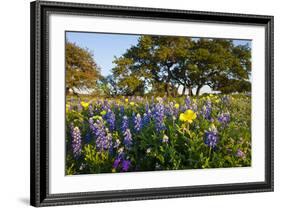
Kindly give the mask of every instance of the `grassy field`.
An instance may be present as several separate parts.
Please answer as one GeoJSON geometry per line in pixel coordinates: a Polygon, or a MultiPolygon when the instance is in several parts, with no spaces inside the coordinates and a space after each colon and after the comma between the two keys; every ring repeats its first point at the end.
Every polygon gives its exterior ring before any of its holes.
{"type": "Polygon", "coordinates": [[[229,95],[209,95],[197,97],[121,97],[106,99],[86,96],[82,97],[67,97],[66,112],[66,175],[123,172],[136,171],[172,170],[189,169],[236,167],[251,166],[251,97],[243,94],[229,95]]]}

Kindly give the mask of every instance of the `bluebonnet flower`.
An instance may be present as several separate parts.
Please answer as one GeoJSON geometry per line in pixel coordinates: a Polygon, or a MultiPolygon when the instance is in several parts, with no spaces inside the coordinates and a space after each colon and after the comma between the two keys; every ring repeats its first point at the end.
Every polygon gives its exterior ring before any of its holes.
{"type": "Polygon", "coordinates": [[[134,123],[135,127],[134,125],[136,132],[137,130],[137,132],[141,130],[142,126],[142,119],[140,114],[138,113],[134,118],[134,123]]]}
{"type": "Polygon", "coordinates": [[[236,156],[241,158],[245,158],[245,156],[244,152],[240,149],[238,149],[236,155],[236,156]]]}
{"type": "Polygon", "coordinates": [[[185,101],[186,109],[190,109],[191,107],[191,100],[189,96],[188,95],[185,99],[185,101]]]}
{"type": "Polygon", "coordinates": [[[230,120],[230,115],[227,111],[227,113],[221,113],[218,118],[218,121],[224,125],[226,125],[230,120]]]}
{"type": "Polygon", "coordinates": [[[181,105],[179,108],[179,112],[185,112],[187,109],[186,105],[181,105]]]}
{"type": "Polygon", "coordinates": [[[147,103],[146,101],[145,109],[146,113],[150,110],[149,105],[148,101],[147,103]]]}
{"type": "Polygon", "coordinates": [[[97,149],[101,151],[106,150],[110,150],[112,147],[112,136],[109,132],[108,129],[105,128],[104,122],[102,118],[99,119],[97,119],[97,120],[92,126],[92,128],[90,124],[90,128],[91,128],[93,132],[96,137],[96,145],[97,149]]]}
{"type": "Polygon", "coordinates": [[[106,149],[108,149],[110,152],[111,154],[113,150],[113,148],[112,135],[109,131],[107,127],[106,129],[106,147],[105,145],[106,149]]]}
{"type": "Polygon", "coordinates": [[[206,104],[203,106],[202,113],[203,114],[205,119],[212,120],[211,116],[212,108],[212,104],[210,100],[207,100],[206,104]]]}
{"type": "Polygon", "coordinates": [[[114,112],[109,109],[105,116],[105,118],[109,125],[109,128],[112,132],[115,128],[115,119],[116,121],[114,112]]]}
{"type": "Polygon", "coordinates": [[[129,120],[127,116],[123,116],[123,119],[121,125],[121,130],[124,134],[125,132],[129,127],[129,120]]]}
{"type": "Polygon", "coordinates": [[[84,109],[83,108],[81,104],[80,99],[78,101],[77,107],[77,111],[80,112],[84,109]]]}
{"type": "Polygon", "coordinates": [[[159,102],[156,105],[154,111],[154,117],[156,128],[156,129],[158,132],[165,129],[166,128],[164,123],[164,119],[165,115],[163,102],[161,99],[158,99],[159,102]]]}
{"type": "Polygon", "coordinates": [[[93,118],[89,118],[89,126],[91,131],[94,132],[94,123],[93,118]]]}
{"type": "Polygon", "coordinates": [[[109,109],[110,111],[110,105],[108,101],[106,100],[104,100],[102,104],[102,110],[108,111],[109,109]]]}
{"type": "Polygon", "coordinates": [[[217,144],[219,139],[217,130],[213,124],[212,127],[208,130],[210,131],[206,131],[205,134],[204,143],[208,146],[212,148],[215,148],[217,144]]]}
{"type": "Polygon", "coordinates": [[[143,118],[143,126],[147,126],[149,124],[150,120],[150,116],[146,113],[144,113],[143,118]]]}
{"type": "Polygon", "coordinates": [[[122,160],[124,159],[125,155],[123,151],[123,147],[118,150],[118,154],[114,162],[114,166],[116,166],[113,168],[117,168],[122,160]]]}
{"type": "Polygon", "coordinates": [[[81,141],[81,136],[80,129],[78,127],[74,127],[71,134],[72,136],[72,145],[73,153],[74,157],[77,157],[81,155],[82,146],[81,141]]]}
{"type": "Polygon", "coordinates": [[[92,104],[90,104],[88,109],[89,113],[89,115],[91,118],[94,114],[93,112],[93,108],[92,104]]]}
{"type": "Polygon", "coordinates": [[[122,158],[118,157],[114,160],[113,167],[113,168],[117,169],[121,161],[121,159],[122,158]]]}
{"type": "Polygon", "coordinates": [[[132,135],[130,131],[130,129],[126,129],[125,133],[124,134],[124,143],[125,147],[129,149],[132,144],[132,135]]]}
{"type": "Polygon", "coordinates": [[[151,104],[153,105],[155,101],[154,100],[154,96],[152,96],[151,99],[151,104]]]}
{"type": "Polygon", "coordinates": [[[173,116],[174,114],[174,104],[175,103],[171,102],[166,106],[165,107],[165,114],[168,116],[173,116]]]}
{"type": "Polygon", "coordinates": [[[131,165],[131,161],[129,160],[123,160],[122,163],[122,171],[126,172],[127,171],[128,171],[131,165]]]}
{"type": "Polygon", "coordinates": [[[120,107],[120,115],[121,117],[124,113],[124,106],[122,104],[120,107]]]}
{"type": "Polygon", "coordinates": [[[146,115],[147,113],[147,118],[149,118],[150,119],[152,115],[150,108],[148,103],[146,103],[145,110],[146,115]]]}
{"type": "Polygon", "coordinates": [[[131,161],[129,159],[125,159],[125,155],[123,151],[123,149],[121,149],[117,152],[119,152],[118,156],[116,158],[113,163],[113,168],[116,169],[120,167],[120,165],[123,172],[128,171],[131,165],[131,161]]]}

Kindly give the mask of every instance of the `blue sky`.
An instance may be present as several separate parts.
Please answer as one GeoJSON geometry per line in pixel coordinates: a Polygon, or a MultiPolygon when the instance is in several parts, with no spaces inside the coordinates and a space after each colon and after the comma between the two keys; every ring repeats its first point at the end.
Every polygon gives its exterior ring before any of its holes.
{"type": "MultiPolygon", "coordinates": [[[[138,35],[129,35],[111,34],[97,33],[75,32],[66,32],[66,37],[68,41],[73,42],[83,48],[88,48],[94,55],[94,59],[98,65],[101,69],[101,73],[105,76],[110,74],[111,70],[115,65],[111,62],[114,60],[114,56],[119,57],[129,48],[133,45],[137,44],[137,41],[139,37],[138,35]]],[[[251,41],[245,40],[234,40],[234,45],[244,45],[248,43],[251,47],[251,41]]]]}

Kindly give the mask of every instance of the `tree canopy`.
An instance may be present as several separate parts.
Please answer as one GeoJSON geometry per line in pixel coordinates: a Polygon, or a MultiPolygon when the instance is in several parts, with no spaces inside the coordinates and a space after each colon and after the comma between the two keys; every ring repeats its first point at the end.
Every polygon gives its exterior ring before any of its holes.
{"type": "Polygon", "coordinates": [[[213,90],[220,91],[224,93],[250,91],[251,57],[251,49],[247,46],[235,46],[231,40],[198,38],[159,36],[150,36],[144,35],[139,38],[137,45],[130,48],[120,57],[115,59],[116,67],[112,69],[114,76],[120,89],[119,93],[124,94],[143,94],[146,92],[166,93],[168,95],[174,95],[178,93],[180,86],[182,87],[182,94],[185,94],[187,89],[192,95],[192,89],[196,88],[196,94],[198,95],[202,87],[207,85],[213,90]]]}
{"type": "Polygon", "coordinates": [[[66,93],[69,93],[71,91],[78,94],[84,91],[93,91],[98,90],[98,82],[101,78],[100,70],[93,58],[93,54],[87,49],[82,48],[73,43],[66,41],[66,50],[65,48],[66,56],[66,93]]]}
{"type": "Polygon", "coordinates": [[[249,92],[251,89],[251,48],[247,45],[235,45],[232,40],[223,39],[197,38],[169,36],[143,35],[139,37],[137,44],[130,47],[120,57],[116,57],[113,61],[115,65],[111,74],[106,77],[101,76],[100,70],[93,58],[93,54],[86,49],[80,47],[73,43],[66,42],[66,86],[67,92],[70,88],[75,92],[89,90],[92,92],[98,92],[102,95],[112,96],[123,95],[129,96],[134,95],[154,94],[161,95],[175,96],[188,93],[192,95],[195,88],[195,95],[199,95],[200,91],[204,86],[208,86],[214,91],[219,91],[223,93],[242,92],[249,92]]]}

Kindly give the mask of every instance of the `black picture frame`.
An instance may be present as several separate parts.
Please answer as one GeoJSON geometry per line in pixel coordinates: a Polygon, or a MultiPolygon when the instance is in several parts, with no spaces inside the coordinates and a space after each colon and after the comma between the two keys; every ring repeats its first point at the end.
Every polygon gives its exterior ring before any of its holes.
{"type": "Polygon", "coordinates": [[[117,6],[71,3],[39,1],[31,2],[31,32],[31,61],[31,130],[31,161],[30,178],[31,182],[30,191],[30,202],[32,206],[70,205],[75,204],[108,202],[138,200],[211,195],[226,194],[248,193],[253,192],[265,192],[274,190],[273,168],[273,102],[273,38],[274,34],[273,29],[274,16],[267,16],[243,14],[221,13],[197,11],[190,11],[148,8],[117,6]],[[49,95],[48,40],[48,16],[52,13],[83,15],[93,15],[117,17],[141,18],[180,21],[189,21],[198,22],[252,25],[259,25],[265,27],[265,78],[265,141],[265,181],[244,183],[191,186],[164,188],[155,188],[124,190],[58,194],[49,194],[49,95]]]}

